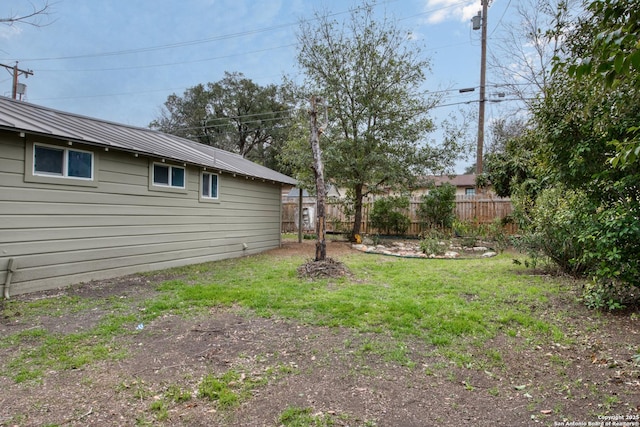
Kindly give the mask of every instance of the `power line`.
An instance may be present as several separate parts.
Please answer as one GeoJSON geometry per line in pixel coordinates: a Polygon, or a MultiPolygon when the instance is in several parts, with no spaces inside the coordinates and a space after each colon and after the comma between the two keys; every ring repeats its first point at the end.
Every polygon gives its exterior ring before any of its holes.
{"type": "MultiPolygon", "coordinates": [[[[214,36],[206,38],[168,44],[132,49],[63,56],[55,57],[29,58],[23,58],[19,61],[25,61],[36,62],[58,60],[68,60],[125,55],[177,48],[225,40],[268,32],[288,27],[298,26],[300,22],[289,22],[273,26],[254,29],[245,31],[214,36]]],[[[467,2],[463,0],[456,3],[398,19],[400,21],[410,19],[415,17],[434,13],[441,10],[454,7],[467,2]]],[[[329,17],[350,13],[351,10],[328,14],[329,17]]],[[[305,21],[312,21],[318,18],[305,19],[305,21]]],[[[289,47],[293,45],[280,46],[275,48],[289,47]]],[[[364,8],[364,5],[353,10],[358,10],[364,8]]],[[[382,4],[391,3],[391,1],[380,3],[382,4]]],[[[144,68],[142,67],[131,67],[133,68],[144,68]]],[[[164,66],[165,64],[160,64],[160,66],[164,66]]]]}
{"type": "Polygon", "coordinates": [[[511,4],[511,0],[509,0],[507,5],[504,10],[498,22],[494,28],[489,36],[490,38],[500,25],[505,15],[511,4]]]}
{"type": "Polygon", "coordinates": [[[224,40],[232,38],[241,37],[267,32],[286,27],[291,26],[291,23],[262,28],[235,33],[226,34],[218,36],[214,36],[209,38],[155,46],[133,49],[85,54],[54,57],[33,58],[23,59],[21,60],[33,62],[59,60],[69,60],[89,58],[115,56],[133,54],[147,52],[170,49],[224,40]]]}
{"type": "MultiPolygon", "coordinates": [[[[299,24],[290,22],[272,26],[219,35],[206,38],[161,45],[132,49],[120,50],[79,55],[71,55],[56,57],[34,58],[30,61],[42,61],[105,57],[160,50],[177,48],[206,43],[273,31],[299,24]]],[[[280,46],[230,55],[187,61],[146,65],[78,70],[66,70],[44,69],[38,71],[59,72],[76,71],[80,72],[95,71],[111,71],[163,67],[216,60],[295,46],[295,44],[280,46]]],[[[151,90],[92,95],[73,96],[42,98],[36,100],[43,100],[101,98],[112,96],[123,96],[175,90],[173,89],[151,89],[151,90]]],[[[400,21],[431,14],[441,10],[451,8],[468,3],[468,0],[463,0],[449,5],[435,8],[398,19],[400,21]]],[[[426,49],[431,50],[448,48],[467,43],[452,44],[426,49]]],[[[457,91],[457,88],[430,92],[436,94],[457,91]]],[[[351,12],[351,10],[330,14],[327,16],[336,16],[351,12]]],[[[373,4],[378,5],[390,3],[396,0],[373,4]]],[[[177,90],[186,88],[178,88],[177,90]]]]}
{"type": "Polygon", "coordinates": [[[169,63],[120,67],[107,68],[91,69],[39,69],[39,71],[44,72],[94,72],[113,71],[137,69],[151,68],[171,66],[197,63],[230,58],[249,54],[260,53],[267,51],[286,48],[296,46],[294,44],[280,46],[274,47],[228,55],[200,59],[187,61],[181,61],[169,63]]]}
{"type": "MultiPolygon", "coordinates": [[[[289,22],[281,24],[238,32],[225,34],[199,39],[168,44],[131,49],[83,54],[54,57],[31,58],[21,59],[21,61],[29,61],[33,62],[59,60],[71,60],[89,58],[115,56],[134,54],[161,50],[165,50],[225,40],[263,33],[294,26],[298,26],[300,22],[289,22]]],[[[352,12],[350,10],[327,14],[328,17],[336,16],[352,12]]],[[[312,18],[310,19],[305,19],[305,21],[313,21],[319,18],[312,18]]],[[[363,9],[367,6],[361,6],[353,10],[363,9]]]]}

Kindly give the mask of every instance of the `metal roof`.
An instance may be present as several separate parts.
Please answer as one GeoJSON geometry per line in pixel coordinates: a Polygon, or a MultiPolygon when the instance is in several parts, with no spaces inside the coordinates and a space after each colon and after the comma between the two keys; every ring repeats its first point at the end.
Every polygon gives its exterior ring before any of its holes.
{"type": "Polygon", "coordinates": [[[250,161],[237,154],[186,139],[145,128],[130,126],[60,111],[0,96],[0,129],[4,129],[41,135],[113,149],[121,150],[199,166],[249,177],[293,185],[298,184],[295,179],[250,161]]]}

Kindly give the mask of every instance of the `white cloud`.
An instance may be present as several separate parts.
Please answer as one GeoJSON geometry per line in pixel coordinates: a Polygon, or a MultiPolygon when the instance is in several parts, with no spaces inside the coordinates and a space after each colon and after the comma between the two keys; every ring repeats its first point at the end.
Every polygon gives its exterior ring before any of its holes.
{"type": "Polygon", "coordinates": [[[434,24],[452,20],[463,22],[469,21],[481,8],[481,2],[477,0],[426,0],[425,4],[423,8],[424,12],[428,12],[427,23],[434,24]]]}
{"type": "Polygon", "coordinates": [[[0,25],[0,39],[2,39],[7,40],[12,38],[21,34],[22,32],[21,28],[17,25],[0,25]]]}

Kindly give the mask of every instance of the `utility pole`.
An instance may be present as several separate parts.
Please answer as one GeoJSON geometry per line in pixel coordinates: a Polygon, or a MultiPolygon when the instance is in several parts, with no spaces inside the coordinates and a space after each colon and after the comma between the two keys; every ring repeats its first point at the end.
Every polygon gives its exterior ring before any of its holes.
{"type": "Polygon", "coordinates": [[[8,70],[12,71],[13,75],[12,92],[12,98],[17,100],[18,88],[18,78],[20,74],[24,74],[27,79],[29,75],[33,75],[33,70],[23,70],[18,67],[18,62],[16,61],[15,65],[11,66],[0,64],[0,66],[4,67],[8,70]]]}
{"type": "Polygon", "coordinates": [[[483,173],[483,156],[484,136],[485,114],[485,107],[486,101],[485,97],[486,83],[486,62],[487,40],[487,22],[488,4],[490,0],[481,0],[482,7],[481,22],[481,58],[480,81],[479,112],[477,145],[476,168],[476,174],[477,176],[483,173]]]}

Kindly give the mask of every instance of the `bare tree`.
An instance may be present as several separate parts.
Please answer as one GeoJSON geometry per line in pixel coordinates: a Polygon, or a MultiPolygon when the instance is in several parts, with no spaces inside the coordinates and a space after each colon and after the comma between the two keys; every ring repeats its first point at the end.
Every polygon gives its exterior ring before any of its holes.
{"type": "Polygon", "coordinates": [[[318,103],[322,103],[324,99],[317,97],[311,97],[310,124],[310,143],[313,154],[314,163],[313,168],[316,180],[317,214],[316,229],[317,237],[315,261],[324,261],[326,258],[326,243],[325,236],[326,232],[325,221],[325,200],[326,192],[324,174],[324,169],[319,139],[327,125],[326,122],[322,126],[318,125],[318,113],[317,109],[318,103]]]}
{"type": "Polygon", "coordinates": [[[524,102],[525,106],[530,106],[532,101],[540,94],[548,82],[552,66],[552,59],[562,54],[562,44],[579,10],[579,0],[523,0],[517,3],[516,10],[517,22],[503,23],[497,33],[497,37],[490,41],[491,53],[489,57],[489,67],[496,77],[500,86],[510,92],[510,95],[524,102]]]}
{"type": "Polygon", "coordinates": [[[38,7],[35,3],[30,3],[30,11],[26,11],[16,12],[10,11],[8,16],[0,17],[0,23],[6,25],[11,26],[18,23],[31,25],[38,27],[46,25],[42,23],[41,18],[50,16],[52,4],[47,0],[44,0],[38,7]]]}

